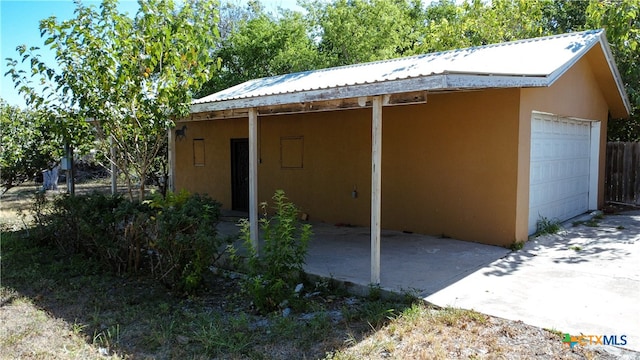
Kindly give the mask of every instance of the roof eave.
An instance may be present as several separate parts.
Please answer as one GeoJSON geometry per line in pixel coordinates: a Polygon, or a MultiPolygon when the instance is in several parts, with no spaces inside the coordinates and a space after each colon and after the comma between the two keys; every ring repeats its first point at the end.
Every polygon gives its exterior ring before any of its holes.
{"type": "Polygon", "coordinates": [[[542,75],[530,75],[526,76],[518,75],[469,74],[451,73],[372,83],[361,84],[323,89],[246,98],[240,98],[203,103],[195,103],[191,105],[191,113],[199,113],[212,111],[233,110],[315,102],[381,95],[405,93],[422,91],[470,90],[492,88],[537,87],[549,86],[549,77],[542,75]]]}

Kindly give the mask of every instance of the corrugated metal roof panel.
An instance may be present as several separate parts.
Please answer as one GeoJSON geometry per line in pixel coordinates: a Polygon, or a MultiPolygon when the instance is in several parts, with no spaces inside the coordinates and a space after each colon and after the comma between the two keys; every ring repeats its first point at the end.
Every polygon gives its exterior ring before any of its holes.
{"type": "MultiPolygon", "coordinates": [[[[409,79],[451,74],[480,75],[496,75],[500,80],[499,87],[510,86],[505,81],[505,76],[514,76],[513,87],[523,84],[516,77],[537,77],[548,78],[552,81],[553,74],[571,65],[596,43],[600,40],[603,30],[587,31],[497,44],[451,51],[441,52],[347,66],[295,73],[251,80],[233,87],[193,101],[193,104],[200,104],[296,93],[380,83],[409,79]]],[[[491,80],[484,79],[477,88],[491,86],[491,80]]],[[[466,88],[473,88],[475,84],[471,83],[466,88]]],[[[284,103],[281,98],[278,103],[284,103]]]]}

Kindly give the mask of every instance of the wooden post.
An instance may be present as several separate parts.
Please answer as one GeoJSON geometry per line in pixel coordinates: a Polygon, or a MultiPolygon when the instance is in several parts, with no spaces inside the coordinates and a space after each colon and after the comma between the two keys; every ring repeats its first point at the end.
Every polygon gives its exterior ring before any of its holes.
{"type": "Polygon", "coordinates": [[[111,135],[110,140],[110,145],[111,167],[111,194],[116,196],[117,192],[117,167],[115,162],[116,160],[116,149],[114,145],[114,139],[113,135],[111,135]]]}
{"type": "Polygon", "coordinates": [[[382,147],[382,101],[381,96],[374,96],[372,103],[372,168],[371,179],[372,183],[371,190],[371,284],[380,284],[380,238],[381,230],[380,226],[381,210],[381,179],[382,147]]]}
{"type": "Polygon", "coordinates": [[[249,210],[250,236],[252,244],[257,253],[259,253],[258,230],[258,171],[257,167],[258,163],[258,148],[257,143],[258,137],[257,131],[258,127],[257,124],[258,120],[257,111],[254,107],[249,110],[249,193],[249,210]]]}
{"type": "Polygon", "coordinates": [[[65,146],[65,154],[67,161],[66,175],[67,191],[69,195],[75,195],[74,169],[73,147],[69,143],[65,143],[64,148],[65,146]]]}
{"type": "Polygon", "coordinates": [[[169,128],[168,133],[168,168],[169,168],[167,189],[175,193],[175,155],[176,157],[175,148],[175,142],[174,129],[169,128]]]}

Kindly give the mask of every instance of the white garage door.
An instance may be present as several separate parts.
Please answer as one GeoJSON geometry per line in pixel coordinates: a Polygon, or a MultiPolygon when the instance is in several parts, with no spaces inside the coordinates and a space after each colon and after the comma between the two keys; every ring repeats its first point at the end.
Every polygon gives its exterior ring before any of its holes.
{"type": "Polygon", "coordinates": [[[552,220],[564,221],[589,210],[590,201],[590,179],[598,179],[591,174],[595,170],[597,175],[597,167],[592,166],[591,157],[594,155],[591,142],[592,130],[591,122],[560,117],[554,115],[534,112],[532,116],[530,178],[529,219],[529,234],[535,233],[537,221],[542,217],[552,220]]]}

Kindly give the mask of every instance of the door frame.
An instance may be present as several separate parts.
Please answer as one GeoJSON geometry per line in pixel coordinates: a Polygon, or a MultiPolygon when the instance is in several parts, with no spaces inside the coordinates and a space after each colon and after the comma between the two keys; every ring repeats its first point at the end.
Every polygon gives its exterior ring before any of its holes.
{"type": "MultiPolygon", "coordinates": [[[[239,144],[246,144],[247,154],[249,154],[249,138],[231,138],[230,142],[231,179],[231,209],[241,211],[249,211],[249,185],[248,181],[245,189],[240,189],[238,178],[240,169],[238,165],[240,160],[238,157],[239,155],[235,148],[239,144]],[[241,190],[245,195],[239,195],[241,190]],[[246,198],[246,202],[241,200],[246,198]]],[[[249,177],[249,159],[248,155],[245,160],[246,164],[244,167],[247,171],[246,176],[249,177]]]]}

